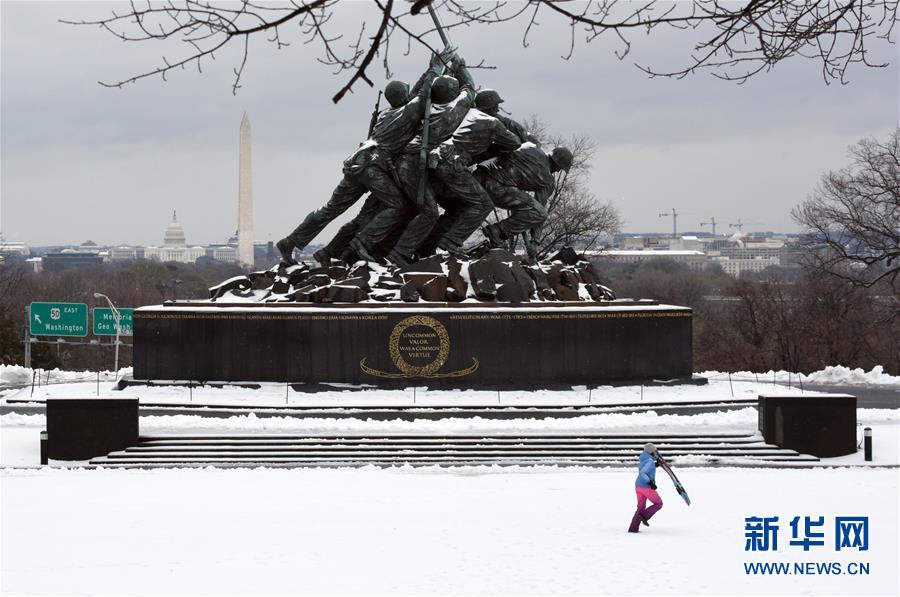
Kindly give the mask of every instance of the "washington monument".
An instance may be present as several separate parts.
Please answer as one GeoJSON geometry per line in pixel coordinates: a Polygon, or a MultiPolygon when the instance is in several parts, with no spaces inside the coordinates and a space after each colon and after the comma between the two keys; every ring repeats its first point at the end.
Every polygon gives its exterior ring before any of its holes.
{"type": "Polygon", "coordinates": [[[248,117],[245,111],[240,127],[239,174],[238,229],[238,263],[244,267],[252,267],[254,263],[253,228],[251,141],[251,129],[248,117]]]}

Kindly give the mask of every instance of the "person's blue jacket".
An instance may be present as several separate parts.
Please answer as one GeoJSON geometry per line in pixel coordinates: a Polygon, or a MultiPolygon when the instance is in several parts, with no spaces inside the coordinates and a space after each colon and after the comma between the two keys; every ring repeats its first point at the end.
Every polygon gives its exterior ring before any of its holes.
{"type": "Polygon", "coordinates": [[[656,457],[643,450],[640,455],[638,467],[639,471],[635,484],[636,487],[649,488],[652,480],[655,484],[656,463],[656,457]]]}

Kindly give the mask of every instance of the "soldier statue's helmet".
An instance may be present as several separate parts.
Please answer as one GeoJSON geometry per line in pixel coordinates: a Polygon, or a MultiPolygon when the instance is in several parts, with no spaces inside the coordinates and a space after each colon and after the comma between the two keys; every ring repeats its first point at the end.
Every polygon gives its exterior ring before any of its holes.
{"type": "Polygon", "coordinates": [[[560,169],[568,172],[572,165],[574,157],[571,151],[565,147],[558,147],[553,149],[550,155],[550,160],[560,169]]]}
{"type": "Polygon", "coordinates": [[[457,79],[451,76],[446,75],[442,75],[434,79],[431,88],[431,98],[433,103],[442,104],[450,102],[458,96],[459,92],[459,83],[457,79]]]}
{"type": "Polygon", "coordinates": [[[500,96],[498,92],[492,89],[483,89],[476,94],[475,104],[478,109],[485,112],[490,112],[498,108],[500,103],[505,102],[500,96]]]}
{"type": "Polygon", "coordinates": [[[392,80],[385,86],[384,95],[389,104],[394,108],[400,107],[409,101],[409,87],[407,83],[397,80],[392,80]]]}

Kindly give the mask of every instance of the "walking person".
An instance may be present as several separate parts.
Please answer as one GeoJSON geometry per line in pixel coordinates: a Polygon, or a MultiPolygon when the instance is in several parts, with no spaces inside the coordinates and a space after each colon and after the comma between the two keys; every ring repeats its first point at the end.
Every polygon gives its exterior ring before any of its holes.
{"type": "Polygon", "coordinates": [[[649,519],[662,508],[663,502],[656,490],[655,474],[658,463],[656,446],[648,442],[639,456],[638,475],[635,484],[635,488],[637,499],[637,509],[632,519],[628,532],[637,533],[640,525],[649,526],[649,519]],[[652,507],[646,507],[647,500],[653,503],[652,507]]]}

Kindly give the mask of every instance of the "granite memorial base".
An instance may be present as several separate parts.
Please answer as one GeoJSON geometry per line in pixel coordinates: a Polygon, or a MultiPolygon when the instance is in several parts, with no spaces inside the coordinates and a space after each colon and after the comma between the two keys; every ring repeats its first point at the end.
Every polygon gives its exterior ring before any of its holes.
{"type": "Polygon", "coordinates": [[[841,456],[855,453],[857,449],[856,426],[856,397],[849,395],[813,395],[795,396],[759,395],[758,400],[759,428],[766,442],[822,458],[841,456]]]}
{"type": "MultiPolygon", "coordinates": [[[[124,449],[138,444],[139,431],[138,398],[105,398],[48,398],[46,404],[46,458],[57,460],[80,461],[107,454],[112,451],[124,449]]],[[[42,463],[46,459],[42,453],[42,463]]]]}
{"type": "Polygon", "coordinates": [[[618,301],[609,303],[550,303],[511,305],[472,303],[345,305],[281,305],[277,303],[240,305],[178,303],[138,308],[134,315],[134,379],[138,381],[270,382],[390,387],[418,385],[439,388],[475,388],[520,389],[659,380],[692,379],[692,312],[688,308],[656,304],[649,301],[618,301]]]}

